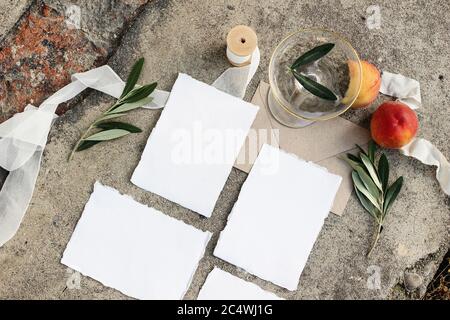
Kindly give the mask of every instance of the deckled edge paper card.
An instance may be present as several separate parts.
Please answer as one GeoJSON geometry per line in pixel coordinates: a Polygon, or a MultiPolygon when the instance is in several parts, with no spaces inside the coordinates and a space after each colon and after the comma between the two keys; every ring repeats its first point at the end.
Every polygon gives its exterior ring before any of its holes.
{"type": "Polygon", "coordinates": [[[254,284],[241,279],[216,267],[209,274],[204,284],[199,293],[198,300],[284,300],[276,295],[262,289],[254,284]]]}
{"type": "Polygon", "coordinates": [[[239,197],[232,210],[225,228],[221,233],[214,255],[247,271],[263,279],[292,291],[296,290],[300,276],[317,237],[328,214],[342,178],[313,163],[302,160],[277,148],[264,144],[241,190],[239,197]]]}
{"type": "Polygon", "coordinates": [[[104,186],[97,182],[88,202],[63,255],[61,262],[65,265],[108,286],[116,289],[129,296],[140,299],[182,299],[190,284],[199,262],[203,256],[208,242],[211,236],[210,232],[204,232],[135,201],[131,197],[121,194],[115,189],[104,186]]]}
{"type": "Polygon", "coordinates": [[[260,106],[260,108],[246,141],[235,163],[235,167],[245,172],[249,172],[263,143],[279,147],[288,153],[292,153],[305,160],[314,162],[325,168],[330,172],[343,177],[331,211],[338,215],[342,215],[353,190],[353,183],[351,176],[352,169],[346,162],[341,159],[347,153],[356,153],[360,151],[356,148],[356,143],[364,147],[371,139],[369,131],[341,117],[337,117],[326,121],[319,121],[309,126],[302,128],[291,128],[281,125],[273,118],[267,105],[267,100],[270,88],[269,84],[261,81],[250,103],[260,106]],[[251,142],[256,140],[257,144],[251,142]],[[255,151],[255,144],[258,148],[255,151]],[[255,139],[256,132],[258,133],[255,139]]]}
{"type": "Polygon", "coordinates": [[[206,217],[210,217],[217,201],[259,108],[249,103],[220,91],[185,74],[179,74],[167,103],[158,122],[151,133],[140,161],[131,179],[134,184],[146,190],[154,193],[194,211],[206,217]]]}

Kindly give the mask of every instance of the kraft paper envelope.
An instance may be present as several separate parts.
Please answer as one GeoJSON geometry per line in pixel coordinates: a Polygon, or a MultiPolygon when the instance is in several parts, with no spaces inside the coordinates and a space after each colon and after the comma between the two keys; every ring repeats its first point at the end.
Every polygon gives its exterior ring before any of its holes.
{"type": "Polygon", "coordinates": [[[235,163],[235,167],[245,172],[249,172],[257,156],[254,148],[249,148],[249,141],[254,141],[251,137],[257,135],[257,151],[261,148],[264,143],[279,147],[283,150],[296,155],[305,160],[314,162],[326,168],[332,173],[339,175],[343,178],[331,211],[338,215],[342,215],[352,191],[353,187],[351,179],[351,168],[342,160],[338,158],[346,153],[355,151],[355,144],[366,145],[370,140],[370,132],[363,128],[341,117],[325,121],[319,121],[307,127],[296,129],[290,128],[282,125],[274,119],[267,106],[267,99],[270,86],[266,83],[261,81],[251,102],[251,103],[260,107],[259,111],[244,145],[235,163]]]}

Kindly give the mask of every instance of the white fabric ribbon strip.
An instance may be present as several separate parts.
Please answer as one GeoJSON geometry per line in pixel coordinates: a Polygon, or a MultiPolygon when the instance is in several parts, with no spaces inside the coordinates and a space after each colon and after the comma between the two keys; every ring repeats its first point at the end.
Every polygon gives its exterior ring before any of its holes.
{"type": "MultiPolygon", "coordinates": [[[[39,108],[28,105],[23,112],[17,114],[0,125],[0,166],[9,172],[0,193],[0,247],[14,236],[18,229],[31,200],[39,170],[43,152],[52,123],[56,117],[55,112],[58,105],[71,99],[86,89],[90,88],[100,91],[116,98],[120,96],[125,84],[121,79],[109,66],[106,65],[83,73],[73,74],[71,83],[60,89],[42,103],[39,108]]],[[[259,49],[256,49],[252,57],[251,64],[244,67],[233,67],[226,70],[212,85],[217,88],[232,95],[242,98],[251,79],[255,73],[260,61],[259,49]]],[[[153,101],[143,108],[156,109],[164,107],[170,93],[162,90],[155,90],[152,94],[153,101]]]]}
{"type": "Polygon", "coordinates": [[[398,100],[408,105],[412,110],[418,109],[421,105],[421,101],[420,84],[417,80],[406,77],[400,74],[396,74],[383,71],[382,76],[382,81],[380,89],[380,92],[386,95],[394,97],[398,100]]]}
{"type": "Polygon", "coordinates": [[[427,140],[420,138],[416,138],[411,142],[405,146],[401,149],[402,154],[416,158],[424,164],[437,166],[436,177],[441,187],[445,194],[450,195],[450,164],[441,152],[433,145],[427,140]]]}
{"type": "MultiPolygon", "coordinates": [[[[415,138],[407,145],[401,148],[400,152],[405,155],[415,158],[424,164],[437,166],[436,177],[441,187],[445,194],[450,195],[450,167],[449,163],[442,153],[429,141],[421,138],[415,138]]],[[[421,105],[420,85],[418,81],[404,76],[400,74],[395,74],[383,71],[381,89],[380,87],[380,92],[386,95],[394,97],[398,100],[406,104],[413,110],[418,109],[421,105]]]]}
{"type": "Polygon", "coordinates": [[[256,72],[259,65],[260,59],[260,52],[258,47],[256,47],[255,51],[252,53],[251,62],[250,64],[242,67],[231,67],[226,70],[213,82],[212,86],[231,95],[238,97],[242,99],[245,95],[246,90],[248,85],[256,72]]]}
{"type": "Polygon", "coordinates": [[[29,105],[25,109],[0,125],[0,166],[10,172],[5,181],[3,187],[0,191],[0,246],[14,236],[27,209],[32,196],[40,165],[42,155],[52,123],[56,116],[55,112],[58,105],[73,98],[88,87],[98,90],[113,96],[119,96],[124,83],[107,65],[84,73],[72,75],[72,82],[61,89],[44,101],[39,108],[29,105]]]}

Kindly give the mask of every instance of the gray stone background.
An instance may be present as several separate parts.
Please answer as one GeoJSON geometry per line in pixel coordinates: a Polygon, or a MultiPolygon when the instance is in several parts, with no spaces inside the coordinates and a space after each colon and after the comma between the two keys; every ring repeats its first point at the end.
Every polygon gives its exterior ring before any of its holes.
{"type": "MultiPolygon", "coordinates": [[[[138,201],[197,227],[214,233],[187,294],[186,299],[194,299],[210,271],[216,266],[288,299],[395,299],[420,298],[449,247],[450,202],[440,189],[435,178],[435,168],[426,166],[395,151],[387,151],[393,177],[404,175],[405,185],[388,218],[378,247],[369,260],[364,255],[371,241],[374,225],[352,194],[343,218],[330,214],[313,249],[295,292],[290,292],[253,276],[212,256],[212,251],[247,174],[233,169],[211,218],[206,219],[161,197],[143,191],[131,184],[129,179],[139,159],[147,138],[159,116],[160,111],[138,110],[128,115],[129,121],[145,129],[143,133],[129,136],[117,141],[101,144],[85,152],[77,154],[72,162],[67,163],[66,158],[80,134],[113,100],[94,91],[57,121],[52,129],[31,205],[16,236],[0,249],[0,298],[57,299],[118,299],[127,298],[116,290],[105,287],[93,279],[75,274],[59,263],[60,259],[96,180],[132,196],[138,201]],[[413,292],[407,292],[404,287],[405,274],[415,279],[413,292]],[[380,285],[370,286],[373,281],[379,275],[380,285]]],[[[363,58],[375,63],[380,69],[403,74],[421,81],[423,106],[418,112],[421,125],[419,136],[430,140],[450,159],[449,133],[450,125],[449,96],[450,66],[450,4],[447,0],[435,1],[354,1],[350,0],[322,1],[316,0],[264,1],[168,1],[149,1],[131,24],[126,25],[124,36],[115,46],[108,63],[124,78],[132,64],[140,56],[147,58],[141,82],[158,81],[160,87],[169,91],[179,71],[210,84],[229,65],[224,56],[226,34],[233,25],[248,24],[257,31],[262,57],[260,67],[248,90],[246,100],[250,99],[261,79],[267,81],[267,68],[271,52],[284,35],[303,27],[320,27],[344,33],[363,58]],[[380,29],[369,29],[372,12],[365,11],[371,5],[377,5],[381,14],[380,29]]],[[[0,34],[5,35],[30,5],[30,1],[20,0],[16,6],[14,1],[1,1],[0,6],[0,34]]],[[[73,1],[45,1],[59,10],[70,4],[79,4],[82,11],[81,29],[86,29],[97,20],[99,2],[73,1]]],[[[367,127],[370,111],[346,112],[345,118],[367,127]]],[[[91,41],[106,41],[108,35],[91,41]]],[[[114,11],[114,1],[108,1],[114,11]]],[[[380,97],[375,106],[385,98],[380,97]]]]}

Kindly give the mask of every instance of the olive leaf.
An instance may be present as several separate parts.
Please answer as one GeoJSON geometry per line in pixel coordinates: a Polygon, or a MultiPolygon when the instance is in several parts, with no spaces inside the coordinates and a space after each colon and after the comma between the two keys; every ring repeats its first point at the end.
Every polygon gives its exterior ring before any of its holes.
{"type": "Polygon", "coordinates": [[[299,67],[300,66],[308,64],[321,58],[327,54],[334,48],[335,44],[331,43],[325,43],[314,48],[305,53],[295,60],[295,62],[291,65],[291,69],[295,69],[299,67]]]}
{"type": "Polygon", "coordinates": [[[355,170],[363,165],[361,160],[360,159],[356,160],[353,158],[354,157],[357,157],[348,153],[346,158],[345,156],[343,159],[345,161],[355,170]],[[354,156],[352,157],[349,155],[354,156]]]}
{"type": "Polygon", "coordinates": [[[127,94],[124,98],[120,100],[122,104],[125,103],[131,103],[136,102],[147,97],[153,92],[157,85],[156,81],[154,83],[135,88],[127,94]]]}
{"type": "Polygon", "coordinates": [[[356,171],[361,180],[364,184],[368,191],[378,200],[380,197],[380,192],[378,188],[374,182],[371,178],[363,169],[363,168],[360,167],[356,169],[356,171]]]}
{"type": "Polygon", "coordinates": [[[360,165],[362,165],[363,164],[361,160],[361,159],[354,155],[350,153],[347,153],[346,155],[348,159],[360,165]]]}
{"type": "Polygon", "coordinates": [[[103,141],[118,139],[131,133],[138,133],[143,131],[139,128],[127,123],[114,121],[108,122],[105,121],[124,116],[128,112],[147,104],[153,100],[149,95],[158,87],[156,82],[140,86],[137,82],[140,76],[145,59],[141,58],[132,67],[126,83],[121,95],[117,101],[95,121],[92,123],[77,142],[72,150],[68,159],[70,162],[75,152],[85,150],[103,141]],[[97,128],[102,130],[93,134],[90,131],[97,128]]]}
{"type": "Polygon", "coordinates": [[[135,86],[140,76],[142,68],[144,64],[144,58],[140,58],[133,66],[131,70],[127,79],[126,84],[121,95],[119,99],[120,99],[126,96],[135,86]]]}
{"type": "Polygon", "coordinates": [[[153,99],[151,97],[147,97],[145,98],[144,98],[135,102],[133,102],[125,103],[110,111],[109,114],[114,114],[127,112],[137,108],[139,108],[145,105],[150,103],[153,99]]]}
{"type": "Polygon", "coordinates": [[[354,184],[355,188],[357,188],[361,193],[365,195],[368,200],[372,203],[374,207],[381,211],[381,208],[378,201],[375,197],[367,188],[356,171],[352,171],[352,177],[354,184]]]}
{"type": "Polygon", "coordinates": [[[368,145],[368,150],[367,155],[371,162],[374,162],[375,159],[376,145],[373,140],[371,140],[368,145]]]}
{"type": "Polygon", "coordinates": [[[85,140],[81,142],[76,150],[76,152],[82,151],[92,147],[93,146],[101,142],[102,141],[85,141],[85,140]]]}
{"type": "Polygon", "coordinates": [[[382,190],[382,185],[380,181],[379,180],[378,175],[374,166],[372,160],[369,159],[369,157],[363,154],[360,155],[362,161],[374,184],[378,187],[381,192],[382,190]]]}
{"type": "Polygon", "coordinates": [[[116,139],[124,136],[130,134],[130,132],[126,130],[120,129],[113,129],[109,130],[101,131],[83,139],[85,141],[104,141],[116,139]]]}
{"type": "Polygon", "coordinates": [[[308,91],[314,95],[323,99],[332,101],[336,101],[337,97],[331,90],[324,86],[311,79],[304,74],[300,73],[296,70],[299,66],[305,65],[312,62],[317,60],[323,57],[327,54],[333,49],[335,45],[331,43],[325,43],[314,48],[305,53],[295,60],[289,69],[292,73],[295,79],[308,91]]]}
{"type": "Polygon", "coordinates": [[[384,206],[383,210],[384,212],[383,216],[385,216],[388,212],[399,193],[402,187],[403,183],[403,177],[399,177],[387,190],[385,198],[384,206]]]}
{"type": "Polygon", "coordinates": [[[109,120],[120,117],[125,115],[125,113],[121,113],[109,114],[105,113],[105,115],[101,117],[94,122],[94,124],[96,124],[103,121],[109,120]]]}
{"type": "Polygon", "coordinates": [[[337,96],[330,90],[324,86],[311,79],[310,78],[295,71],[293,71],[294,76],[299,83],[308,91],[314,95],[323,99],[328,100],[334,101],[337,100],[337,96]]]}
{"type": "Polygon", "coordinates": [[[381,153],[377,167],[375,158],[377,145],[372,141],[368,145],[367,152],[357,145],[360,152],[358,156],[348,153],[344,159],[352,168],[352,178],[356,195],[363,208],[375,219],[377,226],[377,230],[375,235],[375,239],[367,255],[370,255],[377,243],[383,228],[384,219],[392,206],[402,187],[403,183],[403,177],[399,177],[393,184],[389,186],[389,165],[388,160],[385,154],[381,153]]]}
{"type": "Polygon", "coordinates": [[[121,122],[105,122],[103,123],[97,124],[96,127],[102,129],[106,130],[113,129],[122,129],[130,132],[131,133],[139,133],[143,131],[139,128],[133,125],[127,123],[121,122]]]}
{"type": "Polygon", "coordinates": [[[382,153],[379,160],[378,165],[378,171],[379,177],[381,181],[382,187],[383,192],[386,193],[389,177],[389,166],[388,161],[386,155],[382,153]]]}
{"type": "Polygon", "coordinates": [[[367,157],[368,155],[364,149],[362,147],[357,144],[356,145],[356,146],[362,154],[366,155],[367,157]]]}
{"type": "Polygon", "coordinates": [[[377,209],[361,192],[355,187],[354,186],[355,192],[360,202],[363,207],[370,215],[376,219],[377,219],[377,209]]]}
{"type": "MultiPolygon", "coordinates": [[[[105,122],[97,123],[95,126],[100,129],[106,130],[115,129],[120,129],[128,131],[130,133],[139,133],[143,131],[139,128],[133,125],[127,123],[121,122],[117,122],[111,121],[113,122],[105,122]]],[[[90,139],[86,139],[82,141],[76,150],[76,152],[82,151],[90,148],[104,140],[92,140],[91,141],[92,137],[91,135],[90,139]]]]}

